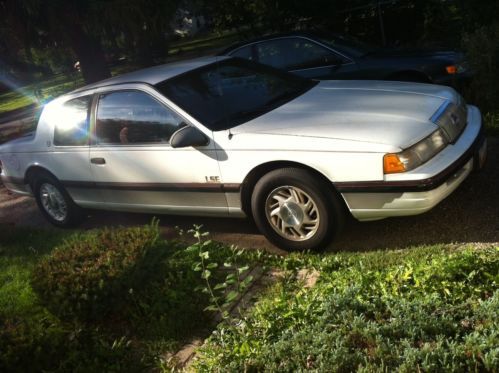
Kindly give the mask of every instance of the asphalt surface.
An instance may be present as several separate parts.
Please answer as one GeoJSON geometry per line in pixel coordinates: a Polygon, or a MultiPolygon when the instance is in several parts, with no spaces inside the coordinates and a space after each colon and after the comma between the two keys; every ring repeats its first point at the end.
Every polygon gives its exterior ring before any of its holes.
{"type": "MultiPolygon", "coordinates": [[[[401,249],[415,245],[461,243],[499,243],[499,138],[488,138],[489,147],[487,164],[481,172],[474,173],[450,196],[429,212],[417,216],[385,219],[380,221],[362,223],[349,218],[344,230],[329,247],[327,251],[358,251],[394,249],[401,249]]],[[[161,233],[167,238],[178,237],[176,226],[188,231],[194,224],[202,224],[204,230],[210,232],[210,238],[225,243],[247,248],[263,248],[276,253],[285,253],[269,243],[258,231],[250,219],[207,218],[159,215],[161,233]]],[[[33,198],[13,195],[0,185],[0,229],[9,229],[9,226],[26,226],[50,229],[56,229],[49,224],[38,210],[33,198]]],[[[134,226],[146,224],[151,221],[154,215],[99,211],[91,211],[88,218],[79,228],[84,230],[106,226],[134,226]]]]}

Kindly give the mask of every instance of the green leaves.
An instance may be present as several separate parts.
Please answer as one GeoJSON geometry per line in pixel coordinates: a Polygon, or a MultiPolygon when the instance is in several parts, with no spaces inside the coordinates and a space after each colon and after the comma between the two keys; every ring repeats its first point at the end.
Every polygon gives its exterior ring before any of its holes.
{"type": "Polygon", "coordinates": [[[207,269],[206,269],[204,270],[203,271],[201,277],[206,280],[208,280],[209,279],[211,275],[211,271],[207,269]]]}
{"type": "Polygon", "coordinates": [[[153,261],[153,257],[158,252],[156,249],[159,235],[158,222],[155,218],[150,225],[144,227],[104,229],[78,235],[65,242],[57,248],[48,256],[40,261],[34,269],[31,281],[33,287],[47,307],[61,318],[87,320],[102,319],[108,312],[122,304],[126,298],[129,289],[134,287],[152,273],[146,267],[153,261]]]}
{"type": "MultiPolygon", "coordinates": [[[[241,316],[239,320],[221,325],[201,350],[195,369],[202,371],[210,371],[222,366],[231,371],[306,371],[411,371],[418,367],[423,371],[499,371],[499,363],[497,351],[499,323],[499,285],[496,275],[499,271],[499,252],[494,248],[467,249],[422,247],[395,252],[380,252],[357,254],[335,254],[322,257],[298,254],[279,263],[288,270],[280,281],[255,304],[250,314],[241,316]],[[305,264],[319,271],[321,280],[312,288],[304,288],[295,275],[305,264]]],[[[244,273],[237,284],[242,287],[252,281],[251,276],[244,278],[244,273]]],[[[239,266],[238,271],[230,273],[227,277],[234,282],[243,266],[239,266]]],[[[227,292],[227,300],[237,300],[236,292],[227,292]]]]}
{"type": "Polygon", "coordinates": [[[244,251],[233,246],[230,249],[230,256],[229,260],[223,260],[221,265],[213,259],[210,251],[214,245],[211,240],[203,240],[207,236],[207,232],[201,232],[201,226],[195,226],[189,232],[197,239],[196,243],[185,250],[190,253],[197,253],[198,260],[191,265],[194,272],[201,272],[201,277],[205,282],[205,286],[198,288],[198,290],[208,294],[210,298],[211,305],[205,308],[206,311],[215,311],[219,313],[222,318],[227,319],[229,315],[228,311],[232,304],[250,285],[253,279],[252,275],[241,278],[241,275],[249,270],[249,266],[246,264],[239,266],[240,259],[244,255],[244,251]],[[223,281],[221,275],[225,274],[223,281]]]}

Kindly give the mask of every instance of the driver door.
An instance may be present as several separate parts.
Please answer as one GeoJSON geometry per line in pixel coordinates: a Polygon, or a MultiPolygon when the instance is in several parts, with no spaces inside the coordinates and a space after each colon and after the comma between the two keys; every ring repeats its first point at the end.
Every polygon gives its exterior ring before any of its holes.
{"type": "MultiPolygon", "coordinates": [[[[90,150],[90,163],[96,187],[100,189],[107,209],[142,212],[208,215],[223,215],[227,213],[227,202],[220,183],[220,173],[213,141],[201,147],[172,148],[169,143],[171,135],[182,126],[186,124],[186,120],[177,112],[162,102],[162,97],[154,90],[148,87],[130,85],[130,87],[103,91],[98,93],[95,114],[94,140],[90,150]]],[[[212,134],[205,129],[201,129],[211,140],[212,134]]]]}

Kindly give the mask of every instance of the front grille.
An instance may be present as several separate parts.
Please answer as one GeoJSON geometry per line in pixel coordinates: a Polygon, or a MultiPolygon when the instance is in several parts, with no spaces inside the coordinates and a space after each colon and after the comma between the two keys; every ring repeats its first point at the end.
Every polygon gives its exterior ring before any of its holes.
{"type": "Polygon", "coordinates": [[[444,104],[446,109],[442,110],[438,110],[442,113],[434,119],[434,123],[438,125],[444,132],[449,142],[452,143],[456,142],[460,135],[463,131],[467,123],[467,107],[461,97],[457,104],[452,103],[448,102],[444,104]]]}

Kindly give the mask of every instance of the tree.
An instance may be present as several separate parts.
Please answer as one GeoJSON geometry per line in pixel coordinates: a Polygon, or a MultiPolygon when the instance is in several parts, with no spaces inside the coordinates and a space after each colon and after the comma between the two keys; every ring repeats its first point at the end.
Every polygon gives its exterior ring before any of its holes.
{"type": "Polygon", "coordinates": [[[105,47],[121,48],[134,57],[140,65],[152,65],[155,54],[167,54],[166,36],[170,28],[170,21],[175,11],[178,1],[152,0],[88,0],[84,1],[76,0],[0,0],[0,8],[9,27],[0,28],[2,39],[8,39],[10,44],[15,43],[18,47],[14,49],[19,56],[19,50],[24,49],[24,58],[29,59],[31,48],[51,48],[65,46],[80,64],[82,74],[85,82],[90,83],[110,77],[110,71],[106,60],[105,47]]]}

